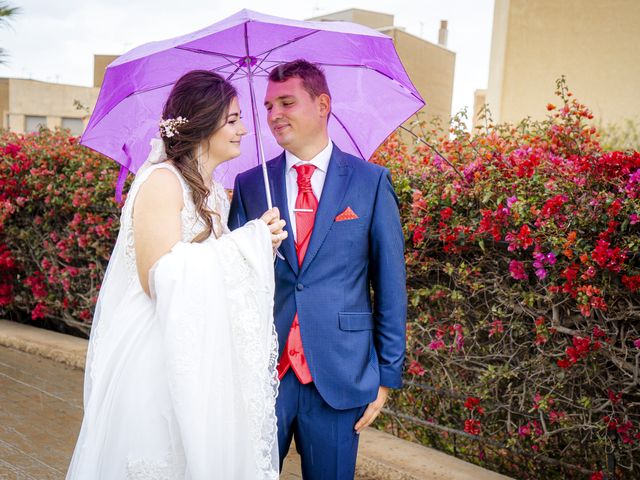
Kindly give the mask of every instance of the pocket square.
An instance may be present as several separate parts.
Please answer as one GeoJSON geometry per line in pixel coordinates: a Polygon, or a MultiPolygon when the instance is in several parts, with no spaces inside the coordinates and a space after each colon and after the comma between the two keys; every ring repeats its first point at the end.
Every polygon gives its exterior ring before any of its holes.
{"type": "Polygon", "coordinates": [[[350,220],[358,219],[359,218],[357,214],[349,207],[347,207],[344,211],[337,216],[336,215],[335,222],[350,220]]]}

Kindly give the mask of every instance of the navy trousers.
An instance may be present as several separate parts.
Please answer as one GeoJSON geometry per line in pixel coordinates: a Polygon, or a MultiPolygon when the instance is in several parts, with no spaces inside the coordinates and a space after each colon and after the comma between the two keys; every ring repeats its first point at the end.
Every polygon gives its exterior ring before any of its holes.
{"type": "Polygon", "coordinates": [[[281,381],[276,404],[280,465],[281,470],[292,440],[294,437],[297,450],[301,457],[303,480],[350,480],[354,479],[359,436],[355,431],[354,426],[365,411],[367,405],[347,410],[337,410],[328,405],[321,397],[313,382],[305,385],[301,384],[290,368],[281,381]]]}

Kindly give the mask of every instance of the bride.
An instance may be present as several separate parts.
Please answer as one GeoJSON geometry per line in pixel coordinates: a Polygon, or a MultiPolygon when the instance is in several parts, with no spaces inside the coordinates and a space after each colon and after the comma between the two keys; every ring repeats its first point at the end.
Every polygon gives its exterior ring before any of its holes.
{"type": "Polygon", "coordinates": [[[278,479],[278,460],[275,415],[277,344],[272,318],[274,281],[271,255],[286,236],[277,208],[231,233],[226,227],[229,205],[224,188],[211,178],[216,166],[240,155],[240,138],[245,135],[235,89],[219,75],[206,71],[191,71],[177,81],[164,107],[159,139],[152,140],[152,152],[134,180],[122,211],[120,232],[103,281],[93,321],[85,372],[84,419],[66,479],[192,479],[278,479]]]}

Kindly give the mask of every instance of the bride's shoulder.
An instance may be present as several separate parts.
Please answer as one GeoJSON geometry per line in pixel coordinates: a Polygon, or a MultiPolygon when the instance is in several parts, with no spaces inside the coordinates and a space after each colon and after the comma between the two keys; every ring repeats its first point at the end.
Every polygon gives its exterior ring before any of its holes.
{"type": "Polygon", "coordinates": [[[183,185],[176,168],[168,163],[162,166],[158,165],[152,167],[151,171],[145,172],[145,177],[140,184],[135,203],[137,204],[160,205],[174,205],[182,207],[183,203],[183,185]]]}

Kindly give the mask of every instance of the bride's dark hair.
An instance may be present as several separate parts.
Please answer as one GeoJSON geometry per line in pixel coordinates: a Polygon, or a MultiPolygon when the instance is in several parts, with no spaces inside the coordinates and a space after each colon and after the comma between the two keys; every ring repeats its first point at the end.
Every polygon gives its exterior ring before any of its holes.
{"type": "Polygon", "coordinates": [[[199,170],[197,154],[198,146],[225,124],[231,102],[237,95],[236,89],[220,75],[206,70],[194,70],[183,75],[175,84],[166,102],[162,116],[163,120],[183,118],[187,123],[176,123],[171,136],[162,135],[167,156],[180,172],[191,190],[197,214],[204,221],[206,229],[194,238],[193,242],[200,242],[206,239],[214,232],[212,215],[216,214],[207,207],[207,199],[211,193],[209,188],[204,182],[199,170]]]}

